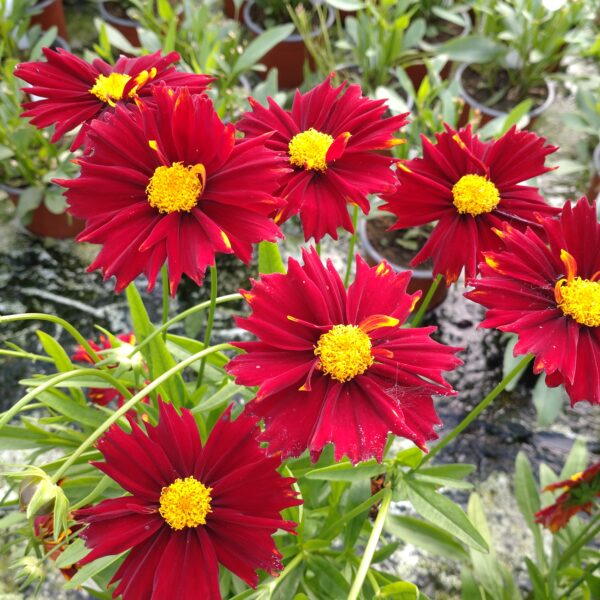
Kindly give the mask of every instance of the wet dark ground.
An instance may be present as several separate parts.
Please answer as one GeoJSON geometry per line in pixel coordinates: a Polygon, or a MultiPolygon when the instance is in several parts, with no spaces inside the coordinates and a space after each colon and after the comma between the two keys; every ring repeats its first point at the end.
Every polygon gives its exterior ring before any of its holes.
{"type": "MultiPolygon", "coordinates": [[[[117,333],[131,331],[125,294],[115,295],[112,280],[104,282],[98,273],[86,273],[85,269],[95,253],[95,248],[70,241],[40,240],[9,223],[2,226],[2,232],[13,239],[0,245],[0,314],[39,312],[55,314],[69,321],[87,337],[97,336],[94,323],[117,333]]],[[[526,376],[513,392],[506,392],[439,457],[441,461],[473,463],[477,465],[478,479],[483,480],[493,471],[513,472],[516,453],[523,449],[535,465],[542,461],[559,471],[575,438],[582,435],[587,441],[592,457],[600,455],[600,421],[597,408],[582,403],[570,409],[567,402],[557,422],[543,429],[536,425],[536,413],[531,400],[531,388],[535,381],[532,375],[526,376]]],[[[460,393],[455,398],[438,398],[436,405],[444,426],[440,434],[450,431],[501,379],[503,350],[499,332],[475,328],[482,318],[482,308],[462,297],[463,288],[459,285],[451,289],[445,302],[428,317],[429,322],[439,327],[437,338],[444,343],[465,348],[460,355],[465,364],[447,376],[460,393]]],[[[40,351],[35,331],[40,328],[54,336],[69,349],[74,347],[71,338],[56,325],[34,321],[23,321],[0,325],[0,346],[10,341],[34,352],[40,351]]],[[[4,410],[20,398],[24,391],[16,384],[20,379],[52,367],[15,358],[0,358],[0,410],[4,410]]],[[[231,293],[248,286],[248,274],[255,277],[256,265],[246,267],[233,257],[221,256],[218,261],[220,294],[231,293]]],[[[208,298],[208,281],[201,289],[188,281],[183,281],[171,306],[172,315],[208,298]]],[[[240,303],[223,306],[217,313],[215,338],[221,342],[241,333],[234,328],[233,315],[243,307],[240,303]]],[[[137,283],[151,317],[156,322],[160,321],[162,298],[160,281],[152,293],[146,292],[146,281],[141,277],[137,283]]],[[[203,322],[196,320],[174,326],[172,332],[200,336],[203,329],[203,322]]]]}

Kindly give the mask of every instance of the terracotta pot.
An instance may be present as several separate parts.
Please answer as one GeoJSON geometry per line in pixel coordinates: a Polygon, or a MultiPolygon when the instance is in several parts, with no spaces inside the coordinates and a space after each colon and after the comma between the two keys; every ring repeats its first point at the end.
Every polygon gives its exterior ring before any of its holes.
{"type": "MultiPolygon", "coordinates": [[[[375,248],[367,234],[367,219],[360,219],[358,226],[358,232],[360,243],[366,262],[371,266],[375,266],[384,260],[391,266],[394,271],[399,273],[408,271],[412,271],[412,275],[407,288],[407,293],[411,294],[419,290],[422,292],[421,298],[415,307],[415,312],[420,307],[421,303],[428,291],[434,280],[434,276],[430,270],[420,269],[416,269],[407,264],[406,265],[394,263],[382,256],[375,248]]],[[[438,287],[433,296],[429,304],[427,311],[428,312],[440,305],[446,297],[447,293],[447,287],[443,282],[438,287]]],[[[389,235],[394,235],[394,232],[390,232],[389,235]]],[[[376,219],[379,217],[372,217],[376,219]]]]}
{"type": "Polygon", "coordinates": [[[600,144],[598,144],[595,149],[592,156],[593,164],[593,174],[586,194],[587,198],[591,201],[595,200],[598,197],[600,201],[600,144]]]}
{"type": "MultiPolygon", "coordinates": [[[[224,13],[228,18],[232,19],[236,19],[236,14],[234,0],[224,0],[224,4],[223,7],[224,13]]],[[[245,4],[243,1],[239,11],[238,16],[238,20],[241,21],[242,19],[242,15],[245,4]]]]}
{"type": "Polygon", "coordinates": [[[66,25],[64,10],[62,0],[41,0],[34,5],[31,10],[35,10],[37,14],[32,15],[30,21],[31,25],[39,24],[42,30],[47,30],[53,26],[56,26],[60,37],[68,41],[69,37],[66,25]]]}
{"type": "MultiPolygon", "coordinates": [[[[41,237],[47,237],[59,239],[73,238],[84,229],[85,221],[74,217],[65,212],[58,214],[51,213],[43,202],[34,211],[31,220],[26,226],[29,231],[34,234],[41,237]]],[[[22,189],[0,184],[0,188],[4,190],[8,194],[11,201],[16,205],[18,204],[22,189]]]]}
{"type": "MultiPolygon", "coordinates": [[[[464,127],[468,122],[471,109],[481,112],[481,119],[479,125],[481,127],[493,119],[499,117],[506,117],[508,112],[498,110],[481,104],[466,91],[462,83],[462,77],[464,72],[470,65],[463,62],[458,68],[455,76],[460,86],[460,95],[465,102],[463,110],[458,120],[458,127],[464,127]]],[[[553,81],[547,80],[545,82],[547,89],[547,97],[543,104],[532,110],[528,114],[530,122],[528,127],[531,127],[538,116],[545,112],[554,102],[556,95],[556,86],[553,81]]]]}
{"type": "MultiPolygon", "coordinates": [[[[314,71],[315,65],[306,48],[302,38],[299,34],[293,34],[278,44],[259,60],[267,67],[267,71],[273,68],[278,68],[278,83],[280,88],[294,88],[302,84],[304,78],[303,71],[304,61],[308,59],[310,69],[314,71]]],[[[252,19],[252,11],[255,4],[254,0],[250,0],[244,5],[243,16],[243,21],[246,27],[256,36],[264,32],[263,27],[252,19]]],[[[329,29],[333,25],[335,18],[334,10],[329,6],[326,24],[329,29]]],[[[317,28],[312,34],[314,38],[321,33],[317,28]]],[[[263,73],[262,78],[267,76],[263,73]]]]}
{"type": "Polygon", "coordinates": [[[124,36],[131,45],[135,47],[141,47],[141,45],[137,30],[138,24],[137,22],[130,19],[123,18],[113,15],[107,8],[108,0],[99,0],[99,11],[102,19],[123,34],[124,36]]]}

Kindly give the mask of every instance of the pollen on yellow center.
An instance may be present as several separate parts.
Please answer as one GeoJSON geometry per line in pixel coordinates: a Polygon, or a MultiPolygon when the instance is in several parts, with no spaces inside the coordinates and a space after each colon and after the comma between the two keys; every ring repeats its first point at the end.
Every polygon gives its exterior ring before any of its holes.
{"type": "Polygon", "coordinates": [[[188,212],[195,207],[203,190],[206,174],[204,166],[200,164],[185,166],[180,162],[176,162],[169,166],[160,166],[156,168],[146,188],[147,199],[150,205],[162,213],[183,212],[188,212]]]}
{"type": "Polygon", "coordinates": [[[327,168],[326,155],[335,138],[330,135],[311,128],[294,136],[289,143],[289,153],[291,165],[309,170],[325,172],[327,168]]]}
{"type": "Polygon", "coordinates": [[[108,76],[101,74],[96,78],[94,86],[88,91],[102,101],[114,106],[116,102],[122,99],[123,97],[124,88],[131,78],[129,75],[121,73],[112,73],[108,76]]]}
{"type": "Polygon", "coordinates": [[[469,214],[475,217],[482,214],[491,212],[500,203],[500,194],[495,184],[485,177],[480,175],[473,174],[469,174],[461,177],[457,183],[452,187],[453,203],[460,214],[469,214]]]}
{"type": "Polygon", "coordinates": [[[560,301],[558,305],[564,314],[571,317],[580,324],[590,327],[600,327],[600,281],[589,280],[579,277],[575,277],[570,280],[564,279],[558,283],[558,288],[560,301]]]}
{"type": "Polygon", "coordinates": [[[329,375],[334,379],[341,382],[349,381],[358,375],[362,374],[373,364],[374,360],[371,351],[371,341],[368,335],[356,325],[335,325],[328,331],[321,335],[313,353],[320,358],[317,368],[329,375]]]}
{"type": "Polygon", "coordinates": [[[212,488],[207,487],[192,476],[183,479],[178,478],[170,485],[161,489],[159,513],[172,529],[180,530],[186,527],[195,527],[205,524],[207,515],[212,512],[211,503],[212,499],[211,494],[212,488]]]}

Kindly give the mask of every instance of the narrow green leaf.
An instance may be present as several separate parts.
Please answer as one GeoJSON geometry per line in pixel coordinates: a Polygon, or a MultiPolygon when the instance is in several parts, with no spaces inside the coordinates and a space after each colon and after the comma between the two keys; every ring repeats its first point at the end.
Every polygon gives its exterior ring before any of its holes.
{"type": "Polygon", "coordinates": [[[237,75],[252,68],[267,52],[291,35],[294,31],[294,24],[285,24],[270,28],[262,33],[250,43],[242,55],[237,60],[232,69],[232,75],[237,75]]]}
{"type": "Polygon", "coordinates": [[[588,463],[588,453],[585,441],[579,437],[574,443],[568,456],[560,475],[560,481],[569,478],[585,469],[588,463]]]}
{"type": "Polygon", "coordinates": [[[530,529],[539,527],[535,524],[535,513],[540,510],[540,499],[538,490],[538,486],[533,476],[530,464],[526,456],[523,452],[519,452],[516,459],[515,480],[515,494],[518,505],[530,529]]]}
{"type": "Polygon", "coordinates": [[[419,596],[418,588],[413,584],[406,582],[395,582],[381,588],[377,597],[384,598],[388,598],[394,600],[418,600],[419,596]]]}
{"type": "Polygon", "coordinates": [[[279,249],[276,243],[265,241],[259,243],[258,252],[258,266],[260,274],[285,273],[286,269],[281,257],[279,249]]]}
{"type": "Polygon", "coordinates": [[[349,461],[344,461],[325,467],[311,470],[304,475],[308,479],[331,481],[360,481],[386,472],[386,466],[378,463],[373,459],[367,462],[360,463],[355,466],[349,461]]]}
{"type": "Polygon", "coordinates": [[[117,555],[105,556],[85,565],[76,573],[72,579],[62,585],[66,590],[75,589],[84,583],[89,579],[93,577],[109,567],[114,563],[121,559],[124,553],[117,555]]]}
{"type": "Polygon", "coordinates": [[[503,50],[502,46],[489,38],[477,35],[468,35],[454,38],[438,47],[437,53],[446,55],[452,60],[470,63],[485,63],[494,60],[503,50]]]}
{"type": "Polygon", "coordinates": [[[531,582],[533,586],[534,594],[536,600],[550,600],[550,596],[548,594],[548,589],[546,583],[546,579],[537,566],[527,557],[525,557],[525,561],[531,582]]]}
{"type": "Polygon", "coordinates": [[[84,557],[90,552],[89,548],[86,548],[83,539],[78,538],[69,544],[65,550],[60,553],[56,560],[56,565],[59,569],[66,568],[76,563],[84,557]]]}
{"type": "Polygon", "coordinates": [[[331,596],[335,598],[346,598],[350,589],[350,585],[340,572],[339,568],[329,561],[317,555],[309,555],[307,561],[310,568],[315,574],[322,587],[329,590],[331,596]]]}

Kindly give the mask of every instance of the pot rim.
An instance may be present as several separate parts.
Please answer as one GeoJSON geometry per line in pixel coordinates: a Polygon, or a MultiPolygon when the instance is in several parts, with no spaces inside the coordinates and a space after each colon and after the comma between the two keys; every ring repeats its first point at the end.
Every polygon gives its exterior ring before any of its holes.
{"type": "MultiPolygon", "coordinates": [[[[342,69],[354,69],[352,68],[360,69],[360,65],[357,63],[341,63],[335,66],[335,70],[336,72],[342,69]]],[[[408,110],[412,112],[412,110],[414,107],[414,98],[403,89],[405,88],[401,88],[400,91],[405,93],[407,97],[403,97],[406,103],[408,110]]],[[[389,68],[387,72],[395,77],[397,77],[393,68],[389,68]]]]}
{"type": "Polygon", "coordinates": [[[114,24],[137,29],[139,23],[131,19],[126,19],[112,15],[105,7],[105,5],[109,0],[98,0],[99,11],[102,19],[110,24],[114,24]]]}
{"type": "Polygon", "coordinates": [[[27,9],[27,13],[32,14],[32,13],[36,13],[39,9],[43,10],[58,1],[56,0],[42,0],[27,9]]]}
{"type": "MultiPolygon", "coordinates": [[[[250,10],[255,4],[255,0],[248,0],[245,4],[242,12],[244,25],[245,24],[254,34],[259,35],[265,31],[260,25],[253,20],[250,14],[250,10]]],[[[333,25],[335,18],[335,12],[331,6],[327,6],[328,12],[326,23],[327,28],[329,28],[333,25]]],[[[297,33],[293,33],[281,42],[279,43],[284,43],[299,42],[303,40],[301,35],[297,33]]],[[[311,32],[311,37],[315,37],[320,34],[320,29],[318,28],[311,32]]]]}
{"type": "Polygon", "coordinates": [[[412,268],[405,268],[397,264],[392,262],[381,255],[373,246],[368,238],[366,231],[366,225],[368,218],[359,218],[357,230],[361,244],[368,253],[378,262],[384,261],[390,265],[395,272],[412,272],[412,278],[419,279],[433,279],[433,274],[431,270],[412,268]]]}
{"type": "MultiPolygon", "coordinates": [[[[464,72],[472,63],[461,63],[457,69],[455,79],[459,84],[461,97],[474,108],[489,116],[496,117],[505,117],[510,113],[488,107],[480,103],[467,92],[462,83],[462,76],[464,72]]],[[[530,119],[538,116],[547,110],[554,101],[556,96],[556,82],[545,78],[544,82],[548,92],[546,100],[541,105],[527,113],[530,119]]]]}
{"type": "MultiPolygon", "coordinates": [[[[465,37],[470,34],[473,29],[473,21],[470,15],[470,9],[465,6],[465,9],[456,12],[463,15],[465,19],[464,25],[462,30],[460,34],[455,37],[460,38],[465,37]]],[[[436,49],[443,45],[446,42],[436,43],[432,43],[427,41],[423,38],[422,43],[427,47],[432,50],[436,49]]]]}

